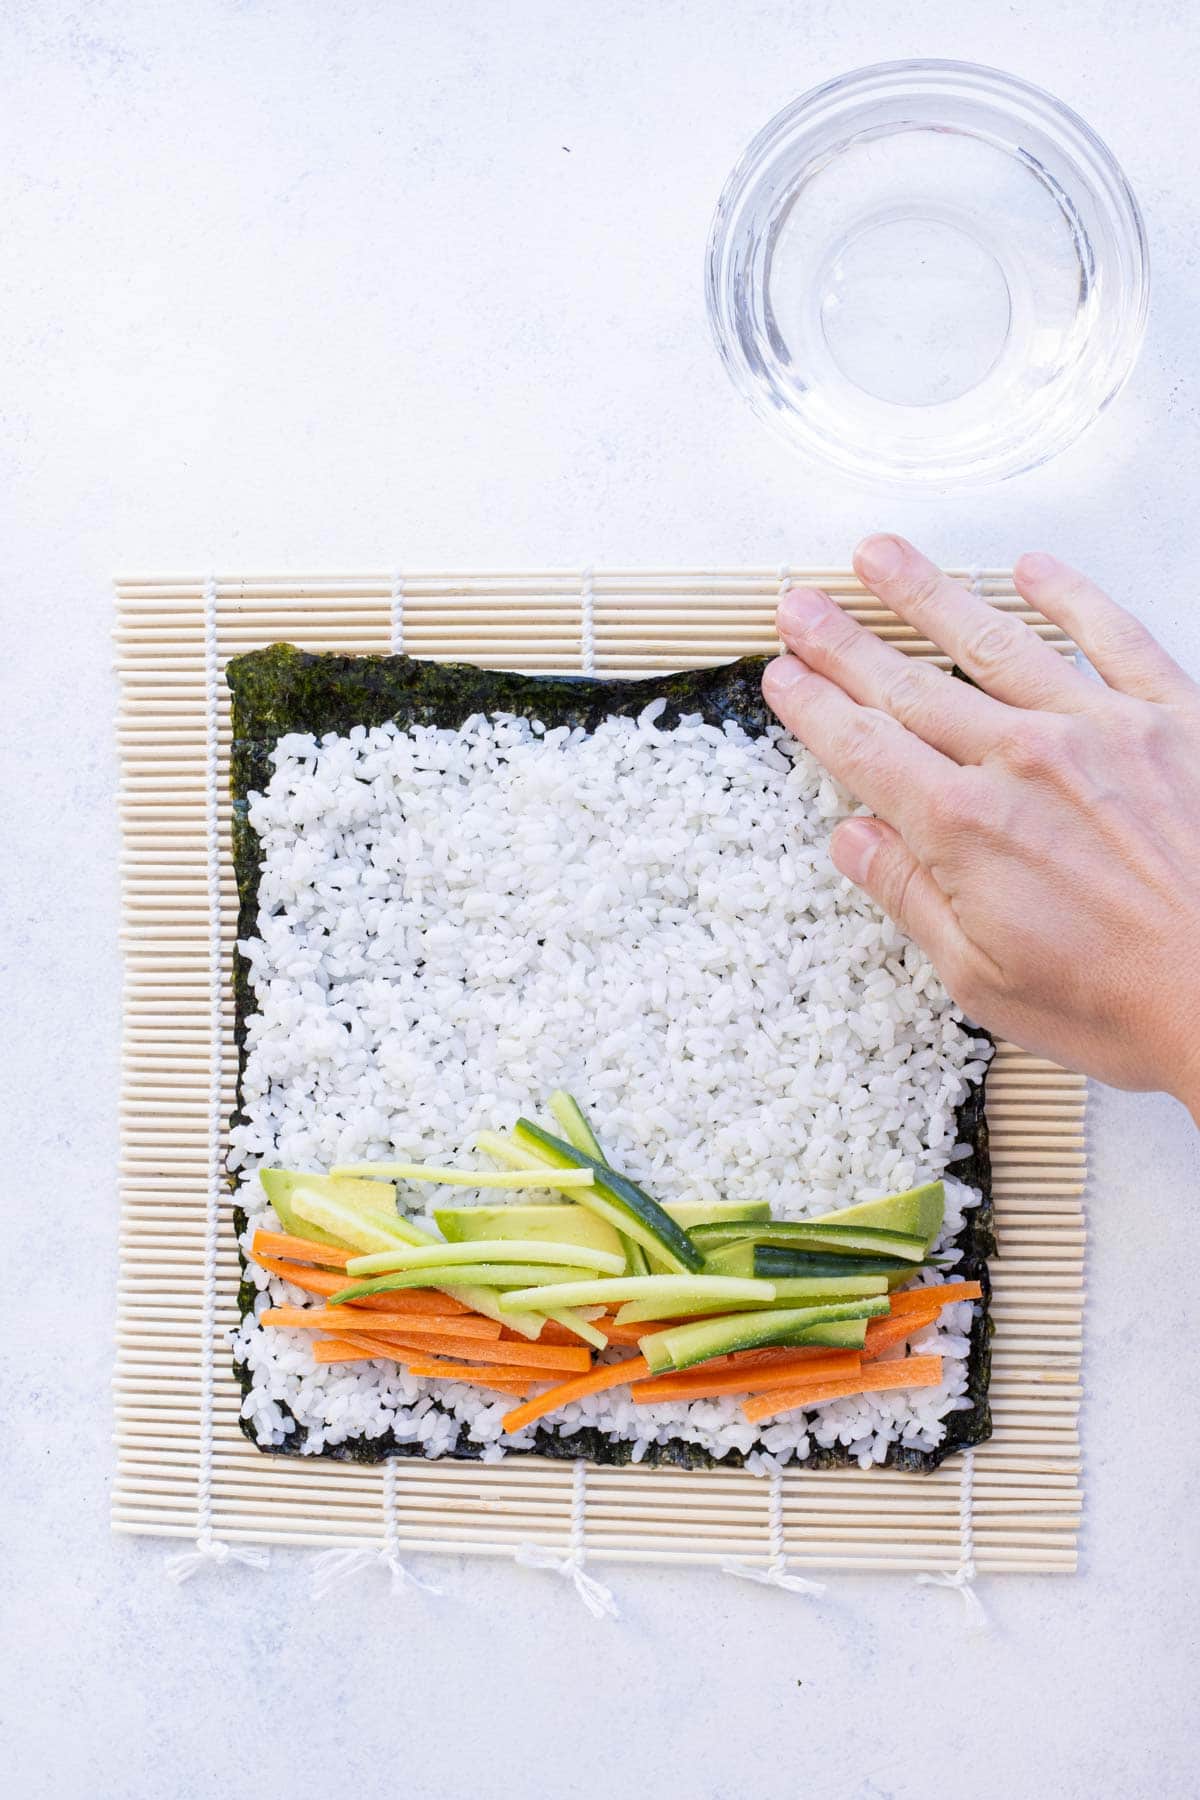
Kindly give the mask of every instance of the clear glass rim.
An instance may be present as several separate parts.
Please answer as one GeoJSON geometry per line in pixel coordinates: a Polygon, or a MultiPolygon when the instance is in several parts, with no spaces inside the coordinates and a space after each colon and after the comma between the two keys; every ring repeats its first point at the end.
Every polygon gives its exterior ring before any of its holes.
{"type": "Polygon", "coordinates": [[[923,492],[989,485],[1040,466],[1082,435],[1120,392],[1136,363],[1147,321],[1150,286],[1149,246],[1141,207],[1119,163],[1100,135],[1066,103],[1026,79],[986,65],[951,59],[905,59],[863,66],[823,82],[790,102],[760,129],[737,160],[722,189],[713,215],[705,261],[706,311],[717,351],[735,387],[767,424],[793,448],[866,483],[923,492]],[[733,312],[731,254],[745,203],[771,165],[783,156],[792,139],[843,117],[848,121],[871,101],[900,97],[915,103],[953,94],[968,102],[992,102],[1018,121],[1024,120],[1044,130],[1104,202],[1118,230],[1129,267],[1117,338],[1106,360],[1102,388],[1087,419],[1069,419],[1061,430],[1027,446],[1025,453],[969,469],[928,477],[897,470],[872,459],[846,440],[829,440],[810,431],[800,415],[775,405],[748,364],[733,312]]]}

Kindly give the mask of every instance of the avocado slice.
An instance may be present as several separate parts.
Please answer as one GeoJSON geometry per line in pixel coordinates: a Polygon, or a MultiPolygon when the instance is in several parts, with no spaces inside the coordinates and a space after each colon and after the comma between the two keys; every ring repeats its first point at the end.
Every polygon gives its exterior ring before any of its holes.
{"type": "Polygon", "coordinates": [[[293,1199],[297,1189],[301,1188],[330,1201],[337,1207],[365,1216],[382,1215],[390,1221],[398,1220],[394,1185],[377,1181],[345,1177],[334,1178],[313,1173],[264,1168],[259,1171],[260,1182],[284,1230],[295,1236],[347,1248],[345,1239],[299,1216],[294,1210],[293,1199]]]}
{"type": "Polygon", "coordinates": [[[464,1242],[491,1238],[579,1245],[620,1255],[624,1254],[621,1238],[613,1226],[581,1206],[569,1202],[563,1203],[481,1205],[470,1207],[447,1207],[435,1209],[433,1216],[444,1236],[450,1242],[464,1242]]]}
{"type": "Polygon", "coordinates": [[[939,1180],[885,1198],[864,1202],[823,1215],[810,1222],[814,1224],[844,1224],[905,1234],[923,1239],[928,1249],[941,1231],[945,1208],[945,1191],[943,1182],[939,1180]]]}

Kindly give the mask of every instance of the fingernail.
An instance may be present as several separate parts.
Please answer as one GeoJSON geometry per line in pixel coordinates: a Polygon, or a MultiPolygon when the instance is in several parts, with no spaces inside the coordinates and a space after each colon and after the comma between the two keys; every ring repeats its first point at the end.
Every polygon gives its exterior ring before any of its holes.
{"type": "Polygon", "coordinates": [[[767,702],[776,710],[784,702],[789,691],[806,671],[804,666],[796,657],[782,656],[769,663],[764,670],[762,678],[762,689],[767,702]]]}
{"type": "Polygon", "coordinates": [[[830,602],[821,591],[813,588],[795,588],[786,592],[781,598],[777,611],[777,627],[781,636],[786,637],[790,634],[802,636],[828,609],[830,602]]]}
{"type": "Polygon", "coordinates": [[[1017,571],[1022,577],[1034,581],[1048,579],[1055,573],[1059,565],[1054,557],[1044,552],[1024,553],[1018,560],[1017,571]]]}
{"type": "Polygon", "coordinates": [[[897,572],[904,558],[904,545],[895,537],[887,534],[868,537],[859,544],[854,557],[856,567],[870,580],[885,580],[897,572]]]}
{"type": "Polygon", "coordinates": [[[865,885],[872,860],[880,842],[880,833],[872,821],[861,816],[840,823],[832,838],[830,848],[832,859],[840,872],[858,885],[865,885]]]}

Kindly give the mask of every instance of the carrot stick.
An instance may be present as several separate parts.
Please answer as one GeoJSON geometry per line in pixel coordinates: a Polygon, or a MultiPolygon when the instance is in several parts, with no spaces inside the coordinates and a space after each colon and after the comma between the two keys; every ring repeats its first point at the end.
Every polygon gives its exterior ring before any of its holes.
{"type": "MultiPolygon", "coordinates": [[[[464,1313],[470,1310],[463,1302],[437,1290],[412,1288],[361,1297],[350,1305],[375,1311],[429,1313],[445,1316],[464,1313]]],[[[345,1276],[284,1261],[265,1255],[257,1256],[253,1259],[268,1272],[277,1275],[303,1290],[327,1298],[346,1287],[345,1276]]]]}
{"type": "Polygon", "coordinates": [[[913,1309],[920,1310],[935,1302],[938,1310],[944,1305],[963,1300],[979,1300],[982,1296],[981,1284],[976,1281],[960,1281],[941,1284],[924,1285],[892,1294],[890,1298],[891,1313],[895,1314],[913,1309]]]}
{"type": "Polygon", "coordinates": [[[339,1328],[338,1335],[351,1342],[376,1344],[385,1354],[389,1345],[395,1344],[406,1352],[396,1360],[409,1361],[409,1348],[423,1361],[435,1354],[452,1356],[463,1363],[478,1360],[482,1366],[495,1366],[498,1357],[503,1356],[505,1367],[523,1380],[538,1379],[553,1380],[564,1373],[578,1370],[581,1359],[589,1354],[583,1349],[548,1347],[526,1342],[502,1346],[493,1340],[486,1343],[433,1335],[407,1338],[402,1333],[390,1334],[386,1337],[339,1328]]]}
{"type": "Polygon", "coordinates": [[[480,1385],[492,1385],[483,1379],[486,1372],[498,1374],[515,1395],[523,1396],[530,1391],[530,1382],[539,1378],[535,1372],[504,1365],[499,1371],[489,1364],[461,1364],[452,1360],[436,1361],[430,1354],[431,1349],[452,1359],[461,1354],[462,1348],[451,1339],[444,1340],[436,1339],[404,1345],[401,1341],[377,1338],[368,1334],[345,1333],[341,1341],[378,1357],[399,1362],[412,1373],[419,1373],[418,1364],[438,1374],[451,1367],[479,1368],[478,1378],[473,1374],[465,1379],[478,1379],[480,1385]]]}
{"type": "Polygon", "coordinates": [[[612,1321],[602,1319],[598,1321],[599,1327],[609,1340],[610,1344],[620,1347],[635,1346],[646,1336],[688,1321],[676,1319],[658,1322],[628,1323],[619,1325],[612,1321]]]}
{"type": "Polygon", "coordinates": [[[342,1270],[355,1252],[284,1233],[266,1231],[260,1228],[256,1230],[252,1243],[252,1254],[257,1261],[263,1255],[310,1263],[315,1263],[342,1270]]]}
{"type": "Polygon", "coordinates": [[[456,1380],[485,1385],[498,1385],[502,1383],[526,1391],[539,1378],[535,1372],[505,1364],[474,1364],[413,1355],[407,1365],[411,1374],[449,1380],[456,1380]]]}
{"type": "Polygon", "coordinates": [[[472,1316],[451,1315],[444,1317],[432,1315],[399,1313],[393,1314],[375,1313],[368,1316],[348,1307],[306,1307],[284,1305],[265,1311],[258,1320],[262,1325],[317,1329],[332,1332],[365,1329],[375,1334],[397,1332],[413,1335],[429,1333],[452,1335],[466,1339],[497,1340],[500,1329],[498,1322],[472,1316]]]}
{"type": "Polygon", "coordinates": [[[635,1382],[650,1376],[650,1371],[644,1357],[637,1355],[618,1363],[598,1365],[577,1379],[560,1383],[507,1414],[502,1422],[505,1433],[515,1433],[541,1416],[575,1400],[629,1382],[635,1382]]]}
{"type": "Polygon", "coordinates": [[[637,1404],[652,1404],[656,1401],[691,1400],[738,1393],[753,1393],[792,1386],[803,1380],[850,1376],[858,1372],[861,1360],[859,1352],[830,1350],[807,1359],[788,1354],[775,1363],[745,1364],[714,1370],[708,1362],[678,1374],[662,1376],[638,1385],[632,1397],[637,1404]]]}
{"type": "MultiPolygon", "coordinates": [[[[419,1373],[415,1365],[420,1358],[418,1350],[404,1351],[383,1341],[356,1336],[318,1339],[311,1347],[314,1358],[319,1364],[359,1360],[389,1360],[402,1363],[412,1373],[419,1373]]],[[[480,1385],[496,1386],[498,1390],[514,1397],[522,1397],[530,1391],[530,1380],[518,1370],[512,1380],[489,1381],[480,1385]]]]}
{"type": "Polygon", "coordinates": [[[831,1399],[851,1397],[868,1392],[936,1386],[942,1381],[942,1358],[938,1356],[913,1356],[904,1359],[863,1367],[858,1375],[799,1384],[793,1388],[778,1390],[752,1398],[744,1404],[742,1410],[747,1419],[754,1422],[802,1407],[809,1407],[831,1399]]]}
{"type": "Polygon", "coordinates": [[[873,1360],[887,1350],[932,1326],[938,1319],[938,1309],[929,1309],[921,1312],[914,1310],[901,1313],[897,1316],[886,1316],[868,1321],[863,1353],[864,1360],[873,1360]],[[872,1326],[879,1327],[874,1332],[872,1326]]]}

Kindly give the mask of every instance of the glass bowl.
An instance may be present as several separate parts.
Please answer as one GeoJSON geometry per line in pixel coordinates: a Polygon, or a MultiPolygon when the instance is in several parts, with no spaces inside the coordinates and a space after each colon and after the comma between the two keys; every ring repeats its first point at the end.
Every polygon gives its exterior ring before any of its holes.
{"type": "Polygon", "coordinates": [[[853,476],[906,489],[957,488],[997,481],[1040,464],[1078,437],[1117,393],[1137,358],[1148,306],[1149,266],[1143,219],[1131,188],[1108,149],[1082,119],[1047,93],[1001,71],[953,61],[904,61],[863,68],[810,91],[777,115],[751,143],[726,182],[713,222],[706,269],[707,307],[717,346],[736,387],[793,445],[853,476]]]}

